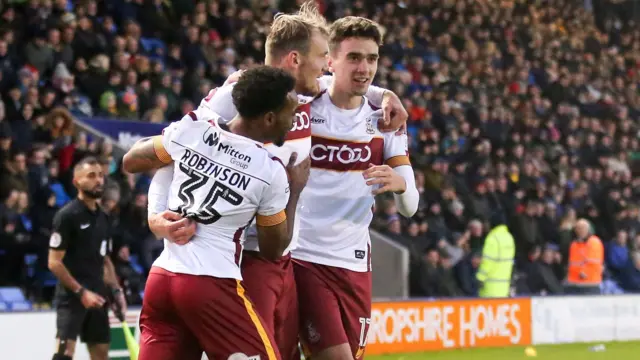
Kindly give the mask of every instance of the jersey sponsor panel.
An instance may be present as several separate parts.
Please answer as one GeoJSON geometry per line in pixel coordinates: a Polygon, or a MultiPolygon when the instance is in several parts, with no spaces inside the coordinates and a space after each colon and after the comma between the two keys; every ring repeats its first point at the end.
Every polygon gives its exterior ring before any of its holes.
{"type": "Polygon", "coordinates": [[[384,143],[383,139],[378,137],[372,139],[368,142],[360,142],[327,138],[320,136],[313,136],[310,154],[313,168],[335,171],[362,171],[367,169],[370,164],[378,165],[382,164],[384,143]]]}

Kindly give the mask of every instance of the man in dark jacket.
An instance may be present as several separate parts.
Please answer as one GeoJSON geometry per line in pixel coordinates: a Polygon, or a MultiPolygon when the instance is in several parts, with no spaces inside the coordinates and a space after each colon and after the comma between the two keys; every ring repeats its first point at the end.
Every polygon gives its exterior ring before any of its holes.
{"type": "Polygon", "coordinates": [[[547,244],[539,260],[534,263],[533,266],[529,267],[529,271],[527,279],[529,290],[536,295],[540,294],[544,295],[549,294],[563,294],[563,288],[560,280],[556,277],[553,266],[554,253],[560,251],[557,245],[551,243],[547,244]]]}
{"type": "Polygon", "coordinates": [[[464,295],[462,291],[459,287],[452,268],[451,257],[449,253],[443,249],[440,252],[440,262],[438,268],[439,279],[438,280],[439,287],[438,295],[444,297],[458,297],[464,295]]]}
{"type": "Polygon", "coordinates": [[[479,267],[482,256],[481,252],[471,252],[454,267],[454,272],[460,288],[465,296],[475,297],[478,296],[479,285],[476,277],[476,273],[479,267]]]}
{"type": "Polygon", "coordinates": [[[521,265],[521,264],[526,263],[528,255],[533,248],[537,245],[541,245],[543,242],[541,238],[541,234],[536,217],[535,216],[537,209],[537,203],[533,200],[529,199],[526,205],[526,208],[524,213],[516,215],[510,228],[512,231],[516,244],[516,263],[521,265]]]}
{"type": "Polygon", "coordinates": [[[421,296],[432,297],[439,296],[439,277],[438,266],[440,255],[436,247],[431,247],[426,252],[420,262],[413,281],[414,287],[411,292],[413,296],[421,296]]]}

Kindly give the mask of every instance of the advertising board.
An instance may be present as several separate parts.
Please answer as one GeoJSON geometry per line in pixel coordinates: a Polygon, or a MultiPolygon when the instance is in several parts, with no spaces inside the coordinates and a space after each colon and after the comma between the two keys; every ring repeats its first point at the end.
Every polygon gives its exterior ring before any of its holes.
{"type": "MultiPolygon", "coordinates": [[[[640,340],[640,295],[623,295],[616,296],[547,297],[525,298],[449,300],[425,301],[373,302],[371,319],[362,319],[361,342],[366,343],[367,355],[407,353],[465,348],[500,347],[519,345],[640,340]]],[[[3,334],[0,338],[0,347],[14,359],[50,359],[55,349],[55,313],[51,311],[35,311],[31,312],[0,313],[0,328],[3,334]]],[[[109,353],[109,359],[128,360],[128,352],[120,323],[111,316],[111,345],[109,353]]],[[[139,310],[135,309],[127,312],[127,322],[135,336],[139,338],[138,322],[139,310]]],[[[85,346],[80,343],[76,349],[75,360],[88,360],[89,356],[85,346]]]]}
{"type": "Polygon", "coordinates": [[[367,354],[382,354],[478,347],[502,347],[512,345],[525,345],[531,343],[531,301],[527,298],[508,298],[504,299],[480,299],[414,302],[379,302],[373,304],[371,322],[367,343],[367,354]]]}
{"type": "Polygon", "coordinates": [[[585,342],[597,342],[636,340],[640,338],[640,304],[638,296],[632,295],[622,295],[618,296],[599,296],[538,297],[532,299],[532,340],[534,344],[555,344],[585,342]]]}

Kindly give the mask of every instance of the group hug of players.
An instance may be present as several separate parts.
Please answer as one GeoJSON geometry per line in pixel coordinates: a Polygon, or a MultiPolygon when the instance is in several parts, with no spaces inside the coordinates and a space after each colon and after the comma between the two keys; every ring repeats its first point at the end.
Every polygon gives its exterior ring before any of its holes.
{"type": "Polygon", "coordinates": [[[344,17],[330,25],[309,2],[295,14],[280,14],[275,18],[266,42],[265,65],[232,75],[222,87],[212,90],[199,107],[168,127],[158,136],[140,140],[124,157],[124,168],[133,173],[156,171],[149,191],[149,223],[151,231],[165,242],[165,248],[152,267],[146,286],[140,320],[141,339],[139,360],[200,359],[203,352],[211,359],[300,359],[299,343],[308,359],[363,359],[371,313],[371,248],[368,230],[376,193],[392,192],[400,214],[409,217],[416,213],[419,197],[408,156],[407,135],[401,128],[407,115],[395,93],[371,85],[377,69],[382,30],[374,21],[358,17],[344,17]],[[333,76],[321,76],[328,70],[333,76]]]}

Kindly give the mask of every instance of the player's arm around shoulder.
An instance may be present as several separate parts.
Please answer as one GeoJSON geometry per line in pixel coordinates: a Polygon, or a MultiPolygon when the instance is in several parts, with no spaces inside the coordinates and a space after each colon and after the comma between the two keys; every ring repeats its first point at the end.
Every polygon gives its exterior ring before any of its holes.
{"type": "MultiPolygon", "coordinates": [[[[382,109],[384,117],[382,122],[378,124],[378,128],[384,132],[396,131],[405,128],[408,117],[408,113],[401,100],[393,91],[373,85],[370,85],[365,96],[373,105],[382,109]]],[[[320,91],[328,89],[331,85],[333,79],[333,75],[325,75],[317,79],[318,81],[320,91]]]]}
{"type": "Polygon", "coordinates": [[[192,135],[199,128],[210,126],[205,122],[200,122],[186,114],[181,120],[170,124],[164,129],[162,134],[156,136],[148,137],[138,140],[124,156],[123,161],[124,170],[131,173],[138,173],[152,171],[164,167],[172,162],[172,155],[179,150],[174,144],[175,141],[192,135]]]}
{"type": "Polygon", "coordinates": [[[384,141],[385,139],[384,151],[385,165],[371,165],[362,173],[367,185],[375,187],[371,192],[375,195],[392,191],[399,213],[406,217],[412,217],[417,211],[420,196],[415,184],[414,172],[409,159],[407,147],[407,135],[403,131],[396,133],[384,133],[384,141]]]}
{"type": "Polygon", "coordinates": [[[179,134],[183,129],[187,120],[186,117],[181,120],[171,124],[164,129],[161,135],[143,138],[137,141],[127,153],[123,156],[123,167],[125,171],[132,173],[138,173],[152,171],[164,167],[172,162],[171,154],[169,152],[171,138],[179,134]]]}
{"type": "Polygon", "coordinates": [[[143,138],[137,141],[127,153],[123,156],[123,166],[124,170],[130,173],[138,173],[147,172],[168,165],[172,160],[164,148],[158,144],[162,144],[162,135],[156,136],[143,138]]]}
{"type": "Polygon", "coordinates": [[[269,259],[274,260],[280,258],[292,239],[293,227],[296,209],[300,194],[304,188],[308,179],[310,170],[310,158],[306,159],[299,164],[294,166],[298,155],[294,153],[285,169],[282,163],[276,158],[272,158],[274,168],[272,180],[261,200],[256,217],[257,232],[260,251],[262,255],[269,259]]]}
{"type": "Polygon", "coordinates": [[[232,92],[237,79],[219,87],[211,90],[207,96],[203,98],[198,108],[193,112],[198,120],[207,121],[217,117],[221,118],[225,122],[229,122],[237,115],[237,111],[233,103],[232,92]]]}

